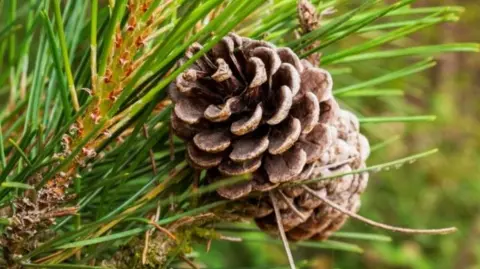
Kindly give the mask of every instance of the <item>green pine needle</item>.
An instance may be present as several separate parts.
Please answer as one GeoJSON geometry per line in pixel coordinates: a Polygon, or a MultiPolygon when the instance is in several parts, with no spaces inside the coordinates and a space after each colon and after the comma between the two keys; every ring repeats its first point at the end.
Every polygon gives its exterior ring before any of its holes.
{"type": "MultiPolygon", "coordinates": [[[[323,249],[336,250],[350,252],[359,253],[363,253],[363,249],[358,246],[357,245],[333,240],[326,240],[324,241],[304,241],[298,242],[291,244],[292,248],[298,247],[302,247],[314,249],[323,249]]],[[[250,239],[244,240],[245,243],[249,243],[276,244],[280,245],[283,243],[279,240],[271,239],[263,238],[265,239],[250,239]]]]}
{"type": "Polygon", "coordinates": [[[72,101],[73,107],[75,111],[79,111],[80,107],[76,91],[70,63],[64,29],[62,24],[63,20],[61,15],[60,0],[54,0],[54,8],[55,20],[59,37],[61,51],[68,84],[68,87],[72,101]]]}
{"type": "Polygon", "coordinates": [[[435,54],[451,52],[480,52],[480,45],[475,43],[459,43],[457,44],[446,44],[442,45],[422,46],[392,50],[380,51],[368,53],[359,54],[343,58],[334,63],[340,63],[360,61],[379,59],[419,55],[422,56],[430,56],[435,54]]]}
{"type": "Polygon", "coordinates": [[[30,166],[32,166],[32,164],[30,160],[27,155],[22,149],[13,139],[9,139],[9,143],[13,146],[20,155],[27,163],[30,166]]]}
{"type": "Polygon", "coordinates": [[[5,147],[3,135],[1,120],[0,121],[0,160],[2,171],[7,166],[5,152],[5,147]]]}
{"type": "Polygon", "coordinates": [[[17,182],[3,182],[0,186],[3,188],[11,188],[24,189],[29,190],[34,189],[34,187],[28,184],[17,182]]]}
{"type": "Polygon", "coordinates": [[[400,135],[396,135],[386,140],[376,144],[371,145],[370,147],[370,151],[373,152],[374,152],[383,148],[384,148],[389,145],[399,140],[401,137],[400,135]]]}
{"type": "Polygon", "coordinates": [[[50,268],[69,269],[105,269],[105,267],[95,266],[82,265],[76,264],[78,265],[68,264],[54,264],[48,265],[42,264],[38,264],[22,263],[22,267],[23,266],[26,268],[50,268]]]}
{"type": "Polygon", "coordinates": [[[411,164],[422,158],[427,157],[438,152],[438,149],[434,149],[427,151],[399,159],[392,161],[380,164],[370,166],[365,168],[343,173],[336,173],[332,175],[320,178],[308,180],[303,181],[291,184],[286,185],[297,185],[301,184],[302,185],[312,183],[319,181],[328,179],[337,178],[345,175],[358,174],[365,172],[376,172],[385,171],[389,170],[393,168],[397,169],[401,168],[405,164],[411,164]]]}
{"type": "Polygon", "coordinates": [[[375,117],[359,118],[359,122],[362,124],[368,124],[385,123],[406,122],[424,122],[435,121],[437,117],[434,115],[426,115],[424,116],[416,116],[394,117],[387,117],[389,116],[381,117],[375,117]]]}
{"type": "Polygon", "coordinates": [[[404,91],[399,89],[360,89],[362,90],[357,90],[344,93],[339,95],[341,97],[355,98],[362,97],[385,97],[398,96],[402,96],[404,95],[404,91]]]}
{"type": "Polygon", "coordinates": [[[334,238],[348,239],[357,240],[376,241],[383,242],[391,242],[392,238],[388,236],[381,235],[375,234],[358,233],[350,232],[336,232],[332,234],[333,239],[334,238]]]}
{"type": "Polygon", "coordinates": [[[351,91],[363,89],[368,88],[394,80],[401,78],[406,77],[413,74],[421,72],[432,67],[436,64],[431,58],[425,60],[405,68],[391,72],[385,75],[369,80],[348,86],[338,89],[334,90],[334,95],[340,95],[351,91]]]}

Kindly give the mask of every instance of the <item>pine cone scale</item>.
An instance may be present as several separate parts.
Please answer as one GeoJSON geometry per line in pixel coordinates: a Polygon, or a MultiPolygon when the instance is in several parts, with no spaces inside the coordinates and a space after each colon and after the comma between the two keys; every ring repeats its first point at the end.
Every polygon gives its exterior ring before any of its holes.
{"type": "Polygon", "coordinates": [[[302,134],[306,134],[310,133],[317,124],[318,124],[320,115],[320,104],[315,94],[311,92],[307,92],[303,98],[293,107],[292,111],[292,115],[300,120],[302,132],[302,134]]]}
{"type": "Polygon", "coordinates": [[[188,124],[193,124],[198,123],[203,116],[204,112],[207,107],[205,103],[197,101],[187,97],[178,100],[174,108],[174,112],[179,119],[188,124]]]}
{"type": "Polygon", "coordinates": [[[196,168],[205,169],[206,169],[218,166],[222,161],[223,157],[222,154],[212,154],[204,152],[197,148],[193,143],[189,143],[187,147],[187,155],[188,159],[192,165],[193,164],[196,168]]]}
{"type": "Polygon", "coordinates": [[[243,162],[257,158],[263,154],[267,150],[269,146],[269,141],[268,136],[265,136],[245,138],[238,140],[234,143],[232,151],[229,156],[230,159],[236,162],[243,162]]]}
{"type": "Polygon", "coordinates": [[[230,136],[224,131],[218,131],[212,130],[214,131],[204,131],[199,133],[194,136],[193,141],[198,148],[203,151],[210,153],[215,153],[222,152],[230,146],[231,142],[230,136]]]}
{"type": "Polygon", "coordinates": [[[224,105],[216,105],[212,104],[210,105],[203,111],[202,116],[203,116],[207,119],[212,122],[222,122],[228,120],[231,115],[236,112],[239,112],[241,109],[240,99],[237,97],[232,97],[227,100],[224,105]]]}
{"type": "Polygon", "coordinates": [[[259,87],[267,81],[267,71],[266,71],[264,62],[259,58],[257,57],[253,57],[248,60],[246,70],[248,75],[247,79],[248,78],[250,82],[248,88],[251,88],[250,89],[259,87]]]}
{"type": "Polygon", "coordinates": [[[254,159],[239,163],[240,162],[235,162],[230,160],[222,162],[218,167],[219,172],[225,176],[235,176],[252,173],[258,169],[261,165],[262,163],[261,158],[258,158],[254,159]]]}
{"type": "Polygon", "coordinates": [[[278,155],[283,153],[290,149],[295,143],[298,139],[300,135],[301,131],[301,124],[299,120],[295,118],[291,117],[280,124],[277,128],[273,128],[269,136],[270,144],[268,150],[270,154],[274,155],[278,155]]]}
{"type": "Polygon", "coordinates": [[[275,183],[281,183],[290,181],[293,178],[301,173],[303,168],[306,163],[307,158],[306,154],[301,148],[295,147],[290,150],[284,154],[280,155],[270,155],[266,157],[265,168],[269,177],[270,182],[275,183]]]}
{"type": "Polygon", "coordinates": [[[279,93],[280,93],[278,97],[275,101],[276,109],[272,117],[266,122],[270,125],[274,125],[278,124],[284,120],[289,114],[290,109],[292,105],[293,101],[292,99],[293,97],[291,89],[287,86],[286,87],[285,85],[280,87],[279,93]]]}
{"type": "Polygon", "coordinates": [[[244,117],[241,119],[232,123],[230,129],[232,133],[238,136],[241,136],[253,131],[254,130],[258,127],[261,121],[263,113],[263,109],[261,104],[258,104],[255,109],[251,116],[244,117]]]}

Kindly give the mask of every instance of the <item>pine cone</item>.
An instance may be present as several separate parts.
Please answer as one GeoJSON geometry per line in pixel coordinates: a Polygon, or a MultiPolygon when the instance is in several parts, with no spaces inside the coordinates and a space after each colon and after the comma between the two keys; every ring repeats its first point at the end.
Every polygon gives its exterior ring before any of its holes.
{"type": "MultiPolygon", "coordinates": [[[[218,194],[225,199],[238,200],[238,213],[254,218],[261,229],[268,231],[276,231],[276,224],[270,200],[265,192],[273,190],[281,209],[283,224],[289,238],[297,240],[315,237],[324,238],[332,231],[337,230],[347,217],[325,205],[318,199],[307,193],[300,187],[285,187],[285,184],[307,179],[316,178],[341,171],[346,172],[363,167],[369,152],[368,141],[359,132],[359,124],[355,115],[340,109],[332,94],[333,81],[328,72],[303,61],[289,48],[278,48],[267,42],[249,39],[230,34],[176,79],[169,89],[170,95],[175,104],[171,119],[171,125],[176,135],[184,139],[187,145],[187,158],[192,167],[207,170],[209,183],[228,177],[252,173],[252,181],[218,189],[218,194]]],[[[339,204],[353,211],[359,210],[359,195],[365,188],[368,178],[367,174],[345,176],[309,185],[311,188],[339,204]]],[[[187,52],[184,61],[202,48],[196,43],[187,52]]]]}

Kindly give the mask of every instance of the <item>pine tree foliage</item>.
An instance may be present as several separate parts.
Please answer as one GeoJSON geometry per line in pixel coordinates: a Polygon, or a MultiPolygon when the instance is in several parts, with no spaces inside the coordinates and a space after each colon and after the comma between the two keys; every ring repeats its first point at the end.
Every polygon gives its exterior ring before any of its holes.
{"type": "MultiPolygon", "coordinates": [[[[185,145],[169,130],[172,104],[166,93],[171,82],[230,32],[254,39],[262,39],[281,47],[289,47],[302,58],[314,61],[333,75],[335,83],[333,93],[341,105],[355,111],[367,135],[381,142],[372,146],[372,150],[387,146],[392,140],[375,133],[375,124],[394,122],[422,122],[434,120],[432,115],[366,116],[361,109],[362,98],[371,97],[394,98],[409,89],[384,89],[382,84],[421,72],[435,65],[433,56],[447,52],[473,52],[479,50],[478,44],[469,43],[437,44],[412,47],[404,45],[407,37],[423,29],[440,23],[456,21],[464,10],[458,6],[413,7],[414,0],[403,0],[388,4],[373,0],[361,1],[357,4],[341,0],[311,1],[311,15],[307,21],[298,18],[298,0],[182,0],[36,1],[0,0],[0,160],[0,225],[2,233],[0,266],[10,268],[138,268],[175,267],[182,263],[197,267],[191,257],[193,243],[241,239],[245,226],[233,225],[240,219],[228,214],[230,201],[213,199],[213,194],[219,188],[248,180],[248,176],[238,176],[208,185],[202,184],[206,174],[191,169],[185,158],[185,145]],[[386,59],[408,57],[416,61],[395,71],[371,70],[368,79],[361,79],[352,71],[357,63],[386,59]],[[204,46],[188,60],[179,62],[187,49],[196,42],[204,46]],[[338,45],[344,40],[352,40],[348,47],[338,45]]],[[[359,252],[360,247],[342,240],[389,240],[386,236],[337,232],[329,240],[320,242],[310,241],[295,243],[302,246],[359,252]]],[[[429,151],[353,171],[347,173],[377,172],[411,162],[437,152],[429,151]]],[[[267,239],[264,244],[281,242],[276,239],[267,239]]]]}

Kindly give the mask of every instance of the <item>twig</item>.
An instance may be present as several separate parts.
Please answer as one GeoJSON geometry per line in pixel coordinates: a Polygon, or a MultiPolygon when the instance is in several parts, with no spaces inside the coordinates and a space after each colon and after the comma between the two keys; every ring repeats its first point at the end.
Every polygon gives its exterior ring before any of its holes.
{"type": "Polygon", "coordinates": [[[186,257],[183,255],[181,255],[180,258],[193,268],[196,269],[201,269],[186,257]]]}
{"type": "Polygon", "coordinates": [[[45,219],[62,217],[67,216],[73,215],[77,213],[79,208],[78,206],[75,206],[71,207],[67,207],[58,209],[42,214],[41,219],[45,219]]]}
{"type": "Polygon", "coordinates": [[[207,253],[209,253],[211,248],[212,240],[213,239],[209,239],[207,243],[206,250],[207,253]]]}
{"type": "Polygon", "coordinates": [[[295,206],[284,193],[280,190],[278,192],[283,200],[284,200],[292,211],[304,221],[308,218],[298,210],[295,206]]]}
{"type": "MultiPolygon", "coordinates": [[[[153,172],[154,175],[157,175],[158,173],[157,167],[156,165],[154,153],[152,149],[150,149],[149,152],[150,159],[153,172]]],[[[143,130],[145,138],[148,140],[149,138],[148,130],[146,125],[144,123],[143,128],[143,130]]]]}
{"type": "MultiPolygon", "coordinates": [[[[154,230],[147,230],[145,233],[145,242],[144,249],[142,255],[142,264],[146,264],[147,254],[148,254],[148,250],[150,235],[153,231],[154,230]]],[[[160,211],[161,207],[160,206],[160,202],[157,202],[157,208],[155,213],[151,218],[150,223],[155,226],[155,225],[158,220],[160,216],[160,211]]]]}
{"type": "MultiPolygon", "coordinates": [[[[147,256],[148,252],[149,242],[151,230],[147,230],[145,233],[145,239],[144,248],[142,254],[142,264],[145,265],[147,260],[147,256]]],[[[153,216],[152,219],[154,218],[153,216]]]]}
{"type": "Polygon", "coordinates": [[[177,242],[177,238],[167,229],[162,227],[156,223],[152,221],[151,221],[148,223],[152,225],[160,231],[167,235],[169,237],[176,242],[177,242]]]}
{"type": "Polygon", "coordinates": [[[150,231],[146,231],[145,234],[145,239],[144,248],[142,252],[142,264],[145,265],[147,261],[148,248],[149,244],[150,235],[150,231]]]}
{"type": "Polygon", "coordinates": [[[221,240],[233,242],[242,242],[243,240],[242,238],[236,237],[227,236],[223,235],[222,236],[221,234],[219,239],[221,240]]]}
{"type": "Polygon", "coordinates": [[[169,127],[169,141],[170,159],[172,161],[174,161],[175,157],[175,150],[174,139],[173,129],[171,125],[169,127]]]}
{"type": "Polygon", "coordinates": [[[62,250],[60,250],[58,251],[53,253],[49,255],[38,259],[33,262],[39,264],[44,262],[45,261],[49,260],[49,259],[57,256],[62,253],[62,250]]]}

